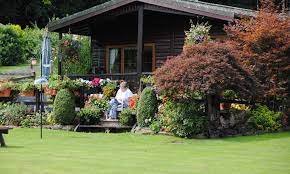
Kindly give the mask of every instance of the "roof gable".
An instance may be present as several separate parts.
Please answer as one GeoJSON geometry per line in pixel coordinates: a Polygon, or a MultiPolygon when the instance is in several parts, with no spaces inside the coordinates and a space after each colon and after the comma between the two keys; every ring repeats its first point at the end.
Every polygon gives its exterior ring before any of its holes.
{"type": "Polygon", "coordinates": [[[250,10],[233,7],[227,6],[208,3],[191,0],[112,0],[105,3],[101,4],[88,9],[63,18],[49,23],[48,26],[49,31],[54,31],[59,29],[84,20],[104,13],[109,11],[126,5],[131,3],[138,2],[151,5],[157,6],[191,14],[200,15],[223,20],[228,21],[232,21],[236,15],[250,15],[250,16],[254,15],[254,11],[250,10]]]}

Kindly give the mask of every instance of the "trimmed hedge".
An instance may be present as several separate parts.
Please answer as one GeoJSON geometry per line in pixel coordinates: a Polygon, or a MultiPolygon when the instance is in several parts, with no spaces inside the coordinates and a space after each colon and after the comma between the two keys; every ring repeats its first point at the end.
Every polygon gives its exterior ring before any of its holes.
{"type": "Polygon", "coordinates": [[[145,127],[150,125],[150,121],[154,119],[155,113],[157,113],[158,107],[158,103],[155,91],[150,87],[146,87],[142,92],[137,107],[137,122],[140,127],[145,127]]]}
{"type": "Polygon", "coordinates": [[[53,115],[54,118],[56,123],[64,125],[68,125],[73,123],[75,116],[75,102],[74,95],[67,89],[61,89],[57,94],[54,102],[53,115]]]}

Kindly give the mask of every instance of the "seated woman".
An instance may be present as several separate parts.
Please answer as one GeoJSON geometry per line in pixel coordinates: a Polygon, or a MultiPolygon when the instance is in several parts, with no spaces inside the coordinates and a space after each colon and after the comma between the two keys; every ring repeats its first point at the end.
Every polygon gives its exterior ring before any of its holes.
{"type": "Polygon", "coordinates": [[[133,94],[129,88],[127,87],[127,83],[125,82],[121,82],[120,84],[120,88],[117,93],[115,97],[115,98],[112,99],[109,104],[110,104],[109,112],[108,117],[109,115],[109,119],[116,119],[117,117],[117,110],[119,105],[122,105],[123,108],[127,108],[128,106],[129,99],[133,94]]]}

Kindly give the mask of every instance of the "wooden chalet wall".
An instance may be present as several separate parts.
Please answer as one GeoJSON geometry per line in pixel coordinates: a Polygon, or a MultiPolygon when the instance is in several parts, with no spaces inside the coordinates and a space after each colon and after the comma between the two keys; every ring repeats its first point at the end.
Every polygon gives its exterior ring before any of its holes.
{"type": "MultiPolygon", "coordinates": [[[[148,11],[145,11],[144,16],[144,43],[151,43],[155,44],[156,67],[160,67],[169,56],[174,56],[180,54],[182,50],[185,36],[184,31],[189,29],[190,25],[191,18],[195,24],[197,21],[202,22],[208,21],[212,26],[212,31],[213,35],[221,35],[223,32],[222,28],[226,22],[217,20],[185,16],[179,15],[148,11]]],[[[111,19],[107,17],[102,17],[108,19],[101,22],[99,20],[91,25],[92,39],[92,48],[93,66],[97,67],[100,71],[105,69],[105,48],[110,45],[133,44],[137,44],[137,14],[138,13],[134,12],[129,14],[125,14],[111,19]]]]}

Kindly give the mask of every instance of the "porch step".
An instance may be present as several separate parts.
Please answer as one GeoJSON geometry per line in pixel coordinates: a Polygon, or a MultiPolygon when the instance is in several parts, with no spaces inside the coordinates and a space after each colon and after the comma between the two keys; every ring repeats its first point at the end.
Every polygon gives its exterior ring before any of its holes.
{"type": "Polygon", "coordinates": [[[102,119],[98,125],[78,125],[75,129],[74,131],[81,132],[102,132],[104,131],[108,133],[109,132],[115,132],[130,131],[132,128],[132,126],[125,126],[121,125],[119,121],[117,120],[110,120],[102,119]]]}

